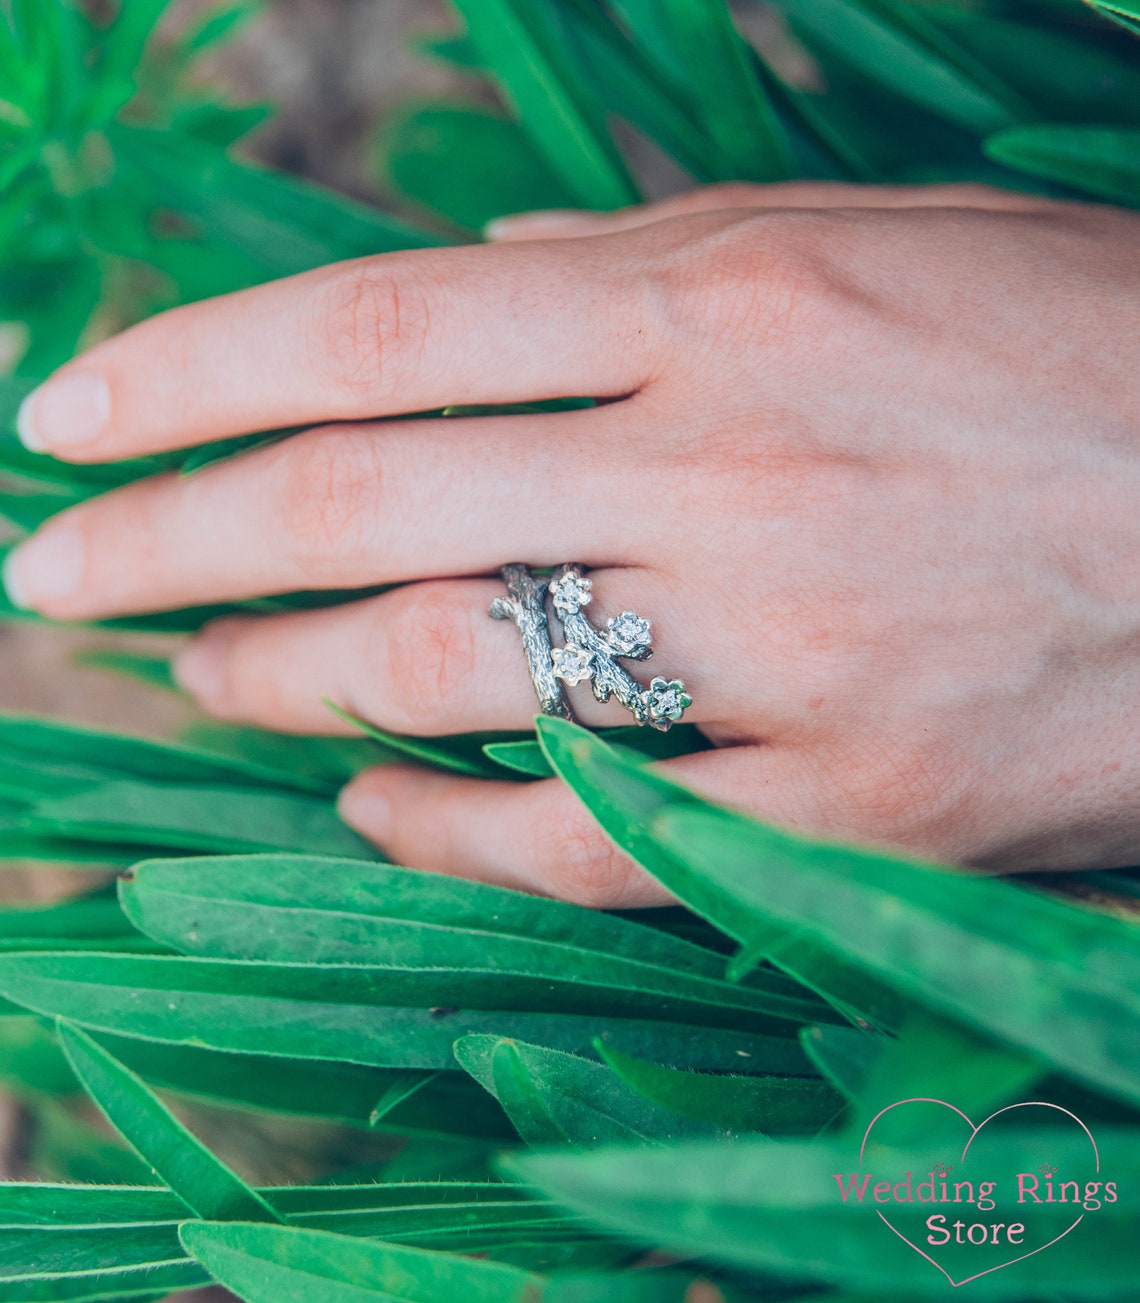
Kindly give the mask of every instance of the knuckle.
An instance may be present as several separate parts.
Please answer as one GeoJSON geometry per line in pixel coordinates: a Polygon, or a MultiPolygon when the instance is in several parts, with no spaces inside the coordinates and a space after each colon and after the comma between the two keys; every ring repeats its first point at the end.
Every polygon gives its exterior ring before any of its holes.
{"type": "Polygon", "coordinates": [[[398,718],[401,727],[414,732],[452,718],[455,704],[469,694],[477,670],[477,641],[471,610],[450,593],[426,584],[407,590],[395,611],[384,619],[377,631],[383,641],[389,686],[392,693],[391,713],[398,718]]]}
{"type": "Polygon", "coordinates": [[[283,496],[288,551],[304,580],[318,585],[330,580],[337,584],[349,584],[374,545],[379,522],[383,519],[381,498],[386,486],[381,439],[369,430],[331,427],[299,435],[281,446],[285,481],[283,496]]]}
{"type": "Polygon", "coordinates": [[[775,349],[782,360],[805,337],[818,345],[824,333],[829,333],[860,295],[842,271],[845,218],[838,214],[752,210],[727,217],[722,213],[714,227],[691,239],[668,260],[664,272],[671,317],[679,329],[682,343],[690,356],[695,348],[709,359],[736,359],[734,364],[752,369],[775,349]]]}
{"type": "Polygon", "coordinates": [[[338,272],[330,285],[317,314],[315,348],[318,371],[334,390],[344,395],[351,404],[391,397],[417,371],[427,337],[431,312],[429,295],[421,281],[405,267],[394,269],[377,260],[364,260],[338,272]]]}
{"type": "Polygon", "coordinates": [[[560,899],[589,908],[614,907],[629,898],[634,878],[637,873],[636,866],[584,813],[572,810],[551,820],[542,837],[549,857],[548,881],[555,895],[560,899]]]}

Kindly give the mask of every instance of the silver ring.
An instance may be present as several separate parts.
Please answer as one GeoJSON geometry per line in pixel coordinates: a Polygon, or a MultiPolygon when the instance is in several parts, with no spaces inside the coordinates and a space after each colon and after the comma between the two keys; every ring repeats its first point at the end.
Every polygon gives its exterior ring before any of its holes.
{"type": "Polygon", "coordinates": [[[613,697],[629,710],[637,723],[665,731],[681,719],[693,700],[680,679],[653,678],[646,688],[620,662],[624,660],[644,661],[652,657],[651,622],[628,609],[607,620],[604,630],[594,626],[582,611],[592,601],[592,582],[578,565],[567,564],[557,567],[549,580],[535,578],[527,566],[514,562],[501,570],[508,594],[494,599],[488,612],[493,619],[510,619],[518,625],[532,680],[542,712],[568,719],[574,718],[563,686],[589,681],[595,698],[602,703],[613,697]],[[561,648],[553,645],[547,603],[548,596],[565,639],[561,648]]]}

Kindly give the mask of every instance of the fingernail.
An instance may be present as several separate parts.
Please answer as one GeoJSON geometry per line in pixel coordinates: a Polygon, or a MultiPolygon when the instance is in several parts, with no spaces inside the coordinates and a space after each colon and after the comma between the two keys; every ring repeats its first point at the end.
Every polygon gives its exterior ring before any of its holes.
{"type": "Polygon", "coordinates": [[[226,656],[224,648],[217,637],[206,636],[193,642],[174,657],[172,664],[172,673],[176,683],[197,700],[212,701],[220,698],[224,689],[226,656]]]}
{"type": "Polygon", "coordinates": [[[3,584],[10,600],[17,609],[36,609],[46,602],[72,596],[81,588],[85,571],[85,546],[79,529],[61,523],[50,527],[21,545],[8,556],[3,566],[3,584]]]}
{"type": "Polygon", "coordinates": [[[38,452],[68,448],[92,442],[104,431],[110,418],[111,399],[109,386],[103,378],[87,373],[77,372],[72,374],[64,373],[48,381],[25,398],[17,413],[17,434],[24,446],[31,451],[38,452]]]}
{"type": "Polygon", "coordinates": [[[529,231],[536,235],[548,232],[556,234],[559,229],[577,227],[589,222],[592,213],[570,209],[540,210],[497,218],[486,224],[483,233],[486,240],[495,241],[529,231]]]}
{"type": "Polygon", "coordinates": [[[394,825],[391,803],[368,782],[355,780],[342,789],[337,802],[338,813],[345,823],[371,840],[383,844],[391,835],[394,825]]]}

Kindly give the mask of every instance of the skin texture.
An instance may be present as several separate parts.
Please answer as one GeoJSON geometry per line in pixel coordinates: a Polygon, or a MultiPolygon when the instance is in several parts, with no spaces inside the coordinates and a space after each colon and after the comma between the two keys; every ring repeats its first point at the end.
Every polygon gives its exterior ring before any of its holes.
{"type": "MultiPolygon", "coordinates": [[[[299,589],[401,583],[395,591],[324,612],[223,621],[207,629],[179,659],[180,680],[213,715],[293,732],[336,732],[322,695],[387,729],[422,735],[526,727],[536,707],[513,625],[486,617],[500,563],[581,561],[593,570],[595,622],[629,607],[654,620],[654,673],[683,677],[696,700],[688,715],[719,747],[661,767],[703,794],[784,825],[998,870],[1126,865],[1140,853],[1140,386],[1136,366],[1140,219],[1126,213],[971,188],[881,189],[802,185],[710,188],[657,207],[610,215],[534,214],[496,225],[493,245],[362,259],[162,315],[90,350],[30,399],[21,422],[27,442],[84,463],[191,445],[273,426],[311,425],[309,432],[182,480],[159,476],[58,516],[17,552],[5,575],[14,598],[55,618],[90,618],[299,589]],[[375,423],[375,418],[460,403],[504,403],[580,393],[606,400],[592,410],[550,415],[375,423]]],[[[399,861],[608,907],[658,903],[664,892],[615,849],[561,783],[493,784],[386,766],[357,778],[341,797],[344,817],[399,861]]],[[[620,708],[595,704],[584,685],[571,695],[585,723],[626,723],[620,708]]]]}

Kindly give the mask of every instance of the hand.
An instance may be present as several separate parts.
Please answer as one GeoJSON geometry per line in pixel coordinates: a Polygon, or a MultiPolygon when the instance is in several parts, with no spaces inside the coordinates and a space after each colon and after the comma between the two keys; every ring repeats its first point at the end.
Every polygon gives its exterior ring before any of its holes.
{"type": "MultiPolygon", "coordinates": [[[[29,399],[21,424],[27,442],[78,462],[114,459],[275,427],[316,423],[308,432],[185,479],[160,475],[56,517],[13,556],[6,578],[13,597],[55,618],[90,618],[307,588],[403,584],[392,592],[326,611],[216,623],[184,651],[177,672],[202,705],[219,716],[297,732],[334,732],[324,695],[387,729],[424,735],[527,727],[536,706],[514,626],[487,618],[502,562],[589,565],[599,617],[630,607],[653,620],[659,671],[683,677],[696,700],[688,715],[720,748],[665,764],[663,771],[713,798],[785,825],[997,869],[1123,865],[1140,851],[1140,377],[1134,362],[1140,294],[1140,220],[1125,213],[975,190],[894,191],[799,185],[705,191],[670,205],[606,217],[533,216],[504,226],[505,243],[362,259],[164,314],[90,350],[29,399]],[[371,419],[456,404],[498,404],[585,393],[606,400],[594,409],[559,414],[383,422],[371,419]]],[[[359,777],[343,794],[344,816],[402,863],[505,883],[603,907],[657,902],[662,890],[612,847],[561,783],[493,784],[386,766],[359,777]]],[[[579,716],[592,725],[628,721],[575,688],[579,716]]]]}

